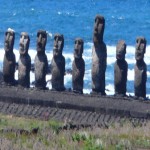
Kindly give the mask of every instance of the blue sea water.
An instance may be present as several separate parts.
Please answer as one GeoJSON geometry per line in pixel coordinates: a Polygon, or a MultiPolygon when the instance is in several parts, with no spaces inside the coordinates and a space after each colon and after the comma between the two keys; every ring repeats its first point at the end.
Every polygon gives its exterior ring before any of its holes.
{"type": "MultiPolygon", "coordinates": [[[[5,32],[9,27],[15,31],[16,35],[14,50],[17,60],[19,56],[18,52],[20,33],[23,31],[28,32],[31,39],[29,53],[31,56],[33,63],[36,52],[36,35],[38,30],[42,29],[46,30],[48,34],[48,38],[46,48],[46,52],[50,63],[52,56],[53,41],[53,37],[55,33],[60,33],[64,35],[65,41],[64,51],[63,52],[66,59],[66,70],[72,67],[73,56],[74,40],[77,36],[83,38],[84,42],[84,52],[83,56],[85,60],[86,68],[85,76],[84,81],[84,92],[89,93],[91,89],[91,61],[92,35],[95,15],[100,14],[104,16],[106,21],[104,37],[104,42],[106,43],[108,56],[107,61],[106,84],[106,88],[107,94],[113,94],[114,90],[113,84],[114,80],[113,72],[114,68],[115,56],[115,49],[117,42],[121,39],[125,40],[127,46],[127,50],[126,59],[128,63],[129,67],[128,73],[127,92],[131,94],[134,93],[133,83],[134,77],[134,70],[133,70],[135,62],[134,54],[135,52],[135,41],[137,36],[144,36],[147,40],[147,51],[145,55],[145,62],[147,63],[148,71],[147,91],[147,95],[150,95],[150,35],[150,0],[82,0],[70,1],[72,0],[44,0],[46,1],[38,0],[8,0],[4,1],[0,0],[0,50],[1,54],[0,61],[0,66],[2,70],[2,65],[4,50],[3,51],[4,43],[4,36],[5,32]]],[[[65,87],[71,87],[71,75],[65,75],[65,87]]],[[[32,77],[31,82],[34,80],[34,76],[35,75],[31,74],[32,77]]],[[[47,76],[47,81],[51,77],[47,76]]],[[[16,79],[17,77],[17,71],[16,73],[16,79]]],[[[52,85],[48,85],[49,87],[52,85]]]]}

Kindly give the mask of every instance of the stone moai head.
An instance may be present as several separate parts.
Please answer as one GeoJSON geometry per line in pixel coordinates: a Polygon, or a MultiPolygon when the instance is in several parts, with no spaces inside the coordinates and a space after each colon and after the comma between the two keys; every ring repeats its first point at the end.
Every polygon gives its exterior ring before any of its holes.
{"type": "Polygon", "coordinates": [[[6,54],[8,52],[12,52],[13,50],[14,42],[15,38],[15,34],[14,31],[8,30],[7,32],[6,30],[5,37],[4,47],[6,54]]]}
{"type": "Polygon", "coordinates": [[[45,52],[45,48],[47,40],[47,34],[45,30],[39,30],[37,33],[37,53],[40,54],[44,54],[45,52]]]}
{"type": "Polygon", "coordinates": [[[93,35],[93,41],[95,46],[97,46],[97,44],[99,44],[103,42],[103,37],[105,25],[105,20],[103,16],[98,15],[95,17],[95,21],[93,35]]]}
{"type": "Polygon", "coordinates": [[[64,45],[64,36],[61,34],[55,34],[54,37],[54,43],[53,52],[53,56],[56,57],[62,56],[62,53],[64,45]]]}
{"type": "Polygon", "coordinates": [[[125,41],[121,40],[122,41],[119,41],[116,47],[116,59],[119,60],[124,60],[125,58],[126,50],[126,46],[125,41]]]}
{"type": "Polygon", "coordinates": [[[79,59],[82,58],[83,50],[84,42],[81,38],[77,38],[75,39],[74,52],[74,57],[75,59],[79,59]]]}
{"type": "Polygon", "coordinates": [[[28,52],[30,41],[29,35],[25,32],[22,32],[20,38],[20,48],[19,49],[20,55],[26,55],[28,52]]]}
{"type": "Polygon", "coordinates": [[[144,55],[146,51],[146,39],[143,37],[137,37],[136,42],[136,46],[135,57],[136,61],[142,61],[144,59],[144,55]]]}

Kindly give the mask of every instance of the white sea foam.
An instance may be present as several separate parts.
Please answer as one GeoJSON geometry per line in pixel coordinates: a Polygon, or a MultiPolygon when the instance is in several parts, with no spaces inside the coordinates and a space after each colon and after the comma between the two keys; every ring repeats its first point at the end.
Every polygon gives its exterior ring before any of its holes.
{"type": "Polygon", "coordinates": [[[128,81],[133,81],[134,79],[134,69],[128,69],[128,76],[127,77],[128,81]]]}
{"type": "Polygon", "coordinates": [[[92,42],[88,42],[83,45],[85,46],[92,47],[93,45],[93,43],[92,42]]]}
{"type": "Polygon", "coordinates": [[[52,39],[53,36],[51,32],[46,31],[46,32],[51,39],[52,39]]]}
{"type": "Polygon", "coordinates": [[[90,94],[92,90],[90,89],[83,89],[83,93],[86,94],[90,94]]]}
{"type": "Polygon", "coordinates": [[[8,28],[7,31],[11,31],[15,32],[15,30],[11,28],[8,28]]]}
{"type": "Polygon", "coordinates": [[[106,89],[105,87],[106,90],[106,94],[109,95],[113,95],[114,93],[114,85],[113,84],[110,84],[106,85],[106,89]]]}
{"type": "Polygon", "coordinates": [[[60,15],[63,13],[59,11],[58,10],[57,14],[60,15]]]}
{"type": "Polygon", "coordinates": [[[12,14],[14,15],[12,16],[16,16],[16,12],[12,14]]]}
{"type": "Polygon", "coordinates": [[[123,20],[126,19],[122,16],[118,17],[119,20],[123,20]]]}
{"type": "Polygon", "coordinates": [[[108,55],[107,60],[107,65],[115,64],[113,63],[116,61],[115,57],[110,56],[110,58],[108,55]]]}
{"type": "Polygon", "coordinates": [[[60,12],[62,11],[58,11],[57,14],[59,15],[70,16],[74,17],[75,16],[79,16],[73,12],[66,11],[60,12]]]}
{"type": "Polygon", "coordinates": [[[53,76],[49,75],[46,75],[47,86],[50,90],[52,88],[51,81],[51,77],[53,76]]]}

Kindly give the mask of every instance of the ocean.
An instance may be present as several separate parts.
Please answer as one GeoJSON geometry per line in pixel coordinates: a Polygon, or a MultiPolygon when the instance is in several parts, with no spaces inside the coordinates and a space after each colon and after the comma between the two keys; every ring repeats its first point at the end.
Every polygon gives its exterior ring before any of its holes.
{"type": "MultiPolygon", "coordinates": [[[[0,0],[0,69],[2,70],[3,65],[4,45],[4,35],[7,29],[11,29],[15,31],[15,39],[14,52],[16,56],[17,62],[19,58],[19,43],[20,33],[24,31],[28,33],[31,39],[30,44],[29,53],[31,57],[33,64],[36,53],[36,35],[38,30],[42,29],[47,31],[48,36],[46,48],[46,53],[50,64],[52,57],[53,42],[53,38],[55,33],[60,33],[64,35],[65,43],[63,51],[63,55],[65,56],[66,64],[66,69],[71,69],[72,67],[74,44],[75,38],[80,37],[84,40],[84,50],[83,57],[85,61],[84,91],[84,93],[91,93],[91,63],[92,47],[93,43],[92,41],[94,21],[96,14],[104,15],[106,24],[105,23],[104,41],[107,46],[107,59],[106,82],[106,93],[110,95],[114,94],[114,66],[116,49],[116,45],[119,40],[125,40],[127,47],[126,60],[128,64],[128,73],[127,90],[127,94],[134,95],[134,79],[135,49],[136,37],[140,36],[144,36],[147,41],[147,46],[145,56],[145,61],[147,65],[147,96],[150,96],[150,14],[150,0],[85,0],[78,0],[74,1],[68,0],[44,0],[46,1],[38,0],[10,0],[4,1],[0,0]]],[[[72,78],[71,74],[66,74],[64,78],[65,78],[65,88],[72,88],[72,78]]],[[[31,71],[31,84],[34,80],[34,75],[31,71]]],[[[51,74],[46,76],[47,81],[51,79],[51,74]]],[[[16,70],[15,78],[18,79],[18,73],[16,70]]],[[[46,85],[51,89],[51,82],[46,85]]]]}

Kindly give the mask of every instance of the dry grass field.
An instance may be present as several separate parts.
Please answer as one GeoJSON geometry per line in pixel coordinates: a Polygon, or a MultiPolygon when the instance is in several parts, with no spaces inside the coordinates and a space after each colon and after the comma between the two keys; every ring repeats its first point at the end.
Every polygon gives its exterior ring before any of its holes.
{"type": "Polygon", "coordinates": [[[0,150],[26,150],[30,149],[37,150],[126,150],[131,150],[136,149],[143,150],[150,149],[150,122],[148,122],[142,126],[138,125],[133,127],[131,123],[127,121],[119,123],[114,123],[108,128],[91,127],[85,128],[76,128],[72,129],[66,128],[62,128],[65,124],[62,122],[58,122],[53,120],[43,121],[34,119],[30,119],[8,115],[4,115],[0,114],[0,150]]]}

